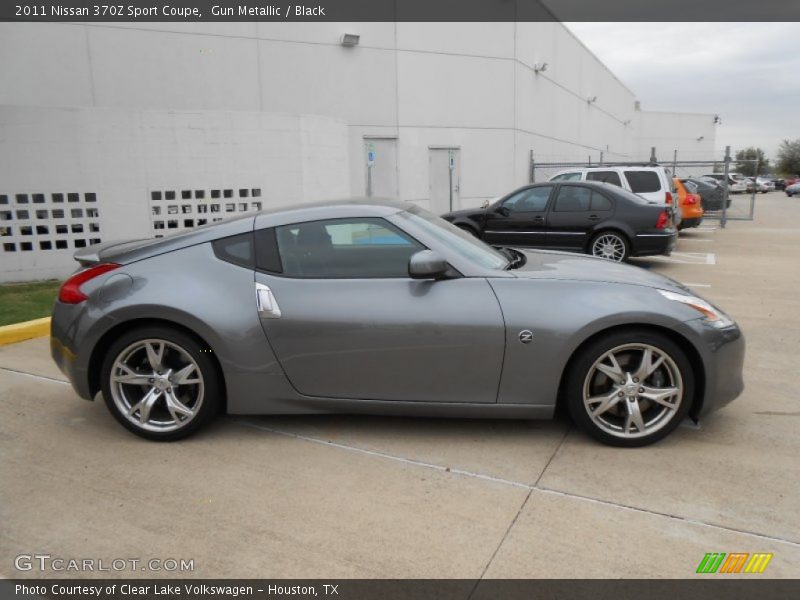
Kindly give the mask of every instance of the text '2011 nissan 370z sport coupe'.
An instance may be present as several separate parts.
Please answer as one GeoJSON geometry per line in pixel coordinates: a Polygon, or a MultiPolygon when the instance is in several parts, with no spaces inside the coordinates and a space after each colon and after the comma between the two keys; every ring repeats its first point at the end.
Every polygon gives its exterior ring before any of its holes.
{"type": "Polygon", "coordinates": [[[52,316],[52,356],[80,396],[91,400],[100,391],[113,416],[128,429],[149,439],[172,440],[191,434],[222,411],[232,414],[352,413],[485,418],[550,418],[561,404],[580,428],[605,444],[639,447],[664,437],[688,416],[696,419],[730,402],[743,390],[744,337],[730,317],[677,282],[633,266],[567,253],[492,247],[415,205],[376,201],[313,204],[252,214],[161,239],[101,244],[77,251],[75,257],[83,268],[63,284],[52,316]]]}

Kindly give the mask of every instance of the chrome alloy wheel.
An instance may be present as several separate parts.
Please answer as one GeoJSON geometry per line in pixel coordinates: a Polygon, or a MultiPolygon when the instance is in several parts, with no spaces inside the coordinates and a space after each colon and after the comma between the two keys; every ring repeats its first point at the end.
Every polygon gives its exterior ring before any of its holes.
{"type": "Polygon", "coordinates": [[[666,352],[652,345],[640,343],[630,343],[613,348],[601,356],[588,371],[583,387],[583,402],[588,415],[597,427],[611,435],[622,438],[637,438],[652,434],[670,423],[680,408],[684,393],[684,386],[680,371],[675,362],[666,352]]]}
{"type": "Polygon", "coordinates": [[[110,376],[110,387],[112,398],[119,412],[137,427],[152,432],[170,432],[184,427],[195,417],[202,404],[205,388],[202,373],[198,365],[188,352],[176,344],[160,339],[146,339],[134,342],[121,351],[112,365],[110,376]]]}
{"type": "Polygon", "coordinates": [[[600,235],[592,244],[592,255],[620,262],[624,259],[626,250],[624,240],[618,235],[609,233],[600,235]]]}

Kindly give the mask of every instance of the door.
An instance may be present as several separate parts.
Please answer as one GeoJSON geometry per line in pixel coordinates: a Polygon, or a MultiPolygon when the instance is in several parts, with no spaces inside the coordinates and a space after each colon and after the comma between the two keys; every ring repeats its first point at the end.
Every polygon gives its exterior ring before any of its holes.
{"type": "Polygon", "coordinates": [[[510,196],[494,207],[488,210],[485,218],[483,238],[487,243],[499,245],[542,247],[546,245],[546,237],[547,227],[546,220],[548,203],[554,186],[550,185],[543,185],[524,189],[510,196]]]}
{"type": "Polygon", "coordinates": [[[429,148],[429,188],[430,210],[436,214],[440,215],[460,208],[459,194],[460,190],[460,151],[456,148],[429,148]]]}
{"type": "Polygon", "coordinates": [[[257,292],[262,298],[260,316],[266,337],[294,388],[303,395],[326,398],[467,403],[495,403],[505,342],[503,320],[497,299],[484,278],[462,278],[438,281],[408,278],[408,258],[425,247],[394,225],[381,218],[342,218],[261,229],[256,222],[257,292]]]}
{"type": "Polygon", "coordinates": [[[613,215],[613,202],[603,194],[584,186],[562,184],[557,191],[555,201],[547,219],[548,225],[547,246],[553,249],[582,251],[588,242],[592,231],[597,229],[597,226],[613,215]]]}
{"type": "Polygon", "coordinates": [[[365,193],[366,197],[387,198],[399,198],[397,166],[397,140],[393,138],[364,138],[365,185],[365,193]]]}

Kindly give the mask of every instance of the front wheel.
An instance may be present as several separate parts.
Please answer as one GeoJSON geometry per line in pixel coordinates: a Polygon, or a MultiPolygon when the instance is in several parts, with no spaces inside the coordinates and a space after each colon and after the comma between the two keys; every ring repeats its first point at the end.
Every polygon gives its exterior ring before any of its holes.
{"type": "Polygon", "coordinates": [[[204,425],[216,415],[220,404],[222,388],[220,378],[207,349],[201,347],[197,340],[183,332],[163,327],[146,327],[127,332],[112,344],[107,353],[101,372],[101,383],[104,400],[112,415],[125,427],[139,436],[153,440],[170,441],[188,436],[204,425]]]}
{"type": "Polygon", "coordinates": [[[609,445],[625,447],[644,446],[660,440],[676,428],[689,412],[694,392],[694,373],[684,351],[669,338],[657,332],[645,330],[631,330],[606,336],[591,343],[577,355],[570,368],[567,378],[566,399],[570,415],[577,426],[596,439],[609,445]]]}
{"type": "Polygon", "coordinates": [[[599,233],[593,237],[589,245],[589,253],[595,256],[619,262],[626,260],[629,254],[629,246],[625,236],[619,233],[611,231],[608,231],[599,233]]]}

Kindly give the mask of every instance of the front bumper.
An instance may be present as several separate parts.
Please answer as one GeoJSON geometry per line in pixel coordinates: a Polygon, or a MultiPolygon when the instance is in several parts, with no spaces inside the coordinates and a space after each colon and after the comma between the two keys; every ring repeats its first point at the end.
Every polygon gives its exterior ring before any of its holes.
{"type": "Polygon", "coordinates": [[[737,324],[724,329],[717,329],[709,325],[702,319],[696,319],[683,324],[680,328],[685,336],[693,340],[695,348],[699,353],[703,364],[704,382],[696,382],[701,387],[695,391],[702,394],[700,404],[696,406],[691,415],[695,418],[699,418],[730,403],[740,395],[744,389],[743,370],[745,351],[745,339],[737,324]]]}

